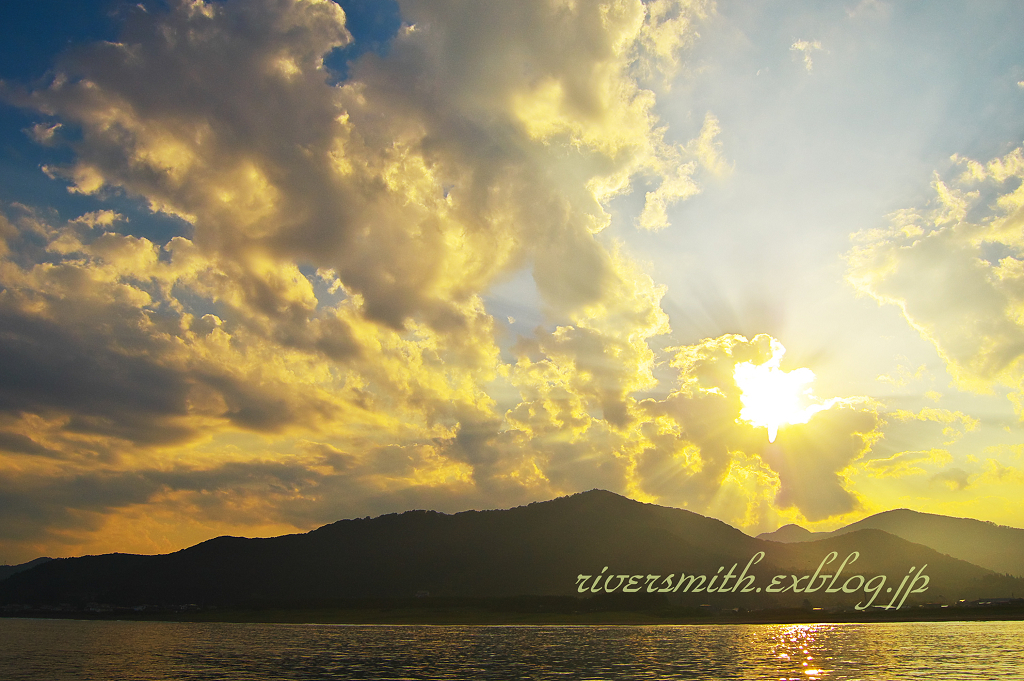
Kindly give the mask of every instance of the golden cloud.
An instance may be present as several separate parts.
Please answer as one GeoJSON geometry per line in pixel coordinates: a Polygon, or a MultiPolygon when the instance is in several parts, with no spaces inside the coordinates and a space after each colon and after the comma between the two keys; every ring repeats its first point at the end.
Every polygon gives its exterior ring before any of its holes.
{"type": "Polygon", "coordinates": [[[837,400],[803,423],[784,427],[775,446],[741,418],[735,365],[769,361],[774,338],[723,336],[658,354],[652,340],[670,332],[659,285],[623,251],[595,236],[608,224],[607,202],[641,182],[649,186],[638,227],[665,228],[668,206],[695,193],[699,172],[726,173],[713,115],[690,144],[670,144],[655,114],[655,70],[674,69],[707,4],[656,0],[496,3],[406,2],[406,22],[386,57],[369,53],[350,65],[348,79],[332,85],[322,55],[351,41],[341,9],[329,0],[196,1],[129,15],[121,42],[85,46],[59,62],[49,83],[34,90],[4,88],[4,98],[82,131],[78,139],[51,122],[36,139],[72,149],[73,161],[47,171],[84,195],[125,192],[189,223],[189,234],[160,242],[131,234],[132,224],[106,210],[63,221],[45,212],[9,205],[0,224],[0,507],[7,509],[4,539],[29,558],[43,546],[116,550],[129,522],[143,523],[134,550],[158,550],[206,531],[304,529],[356,510],[391,511],[422,504],[441,509],[514,503],[597,486],[717,513],[746,526],[767,521],[782,508],[815,520],[848,512],[858,504],[843,474],[872,444],[879,421],[868,405],[837,400]],[[489,286],[530,267],[548,322],[529,336],[507,342],[484,301],[489,286]],[[676,389],[659,388],[655,368],[662,359],[679,373],[676,389]]]}

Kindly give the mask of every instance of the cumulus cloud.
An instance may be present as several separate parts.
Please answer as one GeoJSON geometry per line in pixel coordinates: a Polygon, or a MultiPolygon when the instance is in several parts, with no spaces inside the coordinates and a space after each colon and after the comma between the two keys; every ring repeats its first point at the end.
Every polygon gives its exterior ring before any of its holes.
{"type": "Polygon", "coordinates": [[[30,130],[36,142],[70,149],[72,161],[45,169],[75,192],[99,198],[123,192],[190,224],[189,234],[161,241],[132,233],[136,223],[106,209],[63,220],[48,212],[12,204],[0,216],[0,472],[11,543],[28,558],[43,536],[63,546],[110,550],[135,522],[132,550],[160,549],[216,532],[301,530],[349,514],[427,506],[445,510],[513,504],[597,486],[686,506],[755,526],[780,507],[819,520],[857,507],[843,473],[872,443],[878,419],[869,408],[840,399],[803,423],[784,427],[776,444],[740,418],[734,365],[769,361],[773,339],[724,336],[658,354],[651,340],[670,332],[660,286],[621,249],[596,236],[610,223],[608,201],[633,191],[644,198],[636,226],[651,230],[668,228],[668,207],[698,192],[699,175],[728,173],[712,114],[691,143],[670,143],[655,112],[657,96],[709,8],[705,3],[658,0],[496,3],[402,2],[403,26],[383,56],[369,51],[352,63],[339,83],[323,64],[324,55],[351,42],[343,11],[329,0],[179,0],[160,10],[130,9],[120,41],[76,47],[59,61],[49,82],[33,88],[2,84],[1,95],[44,119],[30,130]],[[506,340],[484,302],[490,286],[524,268],[531,270],[548,322],[529,335],[506,340]],[[658,385],[655,367],[664,359],[678,374],[674,390],[658,385]]]}
{"type": "Polygon", "coordinates": [[[952,157],[960,172],[954,179],[934,179],[935,198],[925,208],[897,211],[888,228],[859,232],[848,258],[848,280],[860,291],[883,303],[898,306],[909,324],[935,346],[960,389],[988,392],[1001,385],[1012,389],[1011,397],[1020,413],[1024,330],[1021,313],[1024,308],[1024,242],[1021,228],[1024,223],[1024,153],[1020,148],[984,164],[968,159],[952,157]]]}
{"type": "Polygon", "coordinates": [[[541,291],[550,304],[570,308],[599,298],[613,274],[591,235],[609,222],[601,203],[628,189],[634,176],[654,181],[641,225],[663,228],[665,206],[696,192],[691,151],[665,142],[653,111],[654,93],[641,87],[635,74],[643,61],[663,61],[680,45],[661,37],[668,26],[687,30],[702,6],[621,0],[612,4],[535,2],[508,6],[407,2],[401,8],[409,26],[396,37],[386,60],[369,54],[351,67],[350,81],[329,86],[321,55],[350,41],[341,9],[329,0],[238,2],[176,3],[171,13],[133,12],[120,42],[83,47],[65,58],[48,88],[8,94],[13,101],[77,124],[83,132],[73,164],[49,171],[72,180],[74,191],[93,193],[117,186],[144,197],[154,209],[174,213],[195,224],[198,245],[231,261],[248,284],[250,304],[287,307],[287,293],[264,285],[260,264],[268,259],[303,262],[335,272],[349,293],[363,296],[367,316],[397,328],[416,316],[436,327],[458,323],[471,299],[501,272],[523,265],[533,247],[546,256],[533,261],[541,291]]]}
{"type": "Polygon", "coordinates": [[[672,485],[682,498],[704,500],[708,505],[737,467],[747,469],[747,475],[763,477],[768,487],[775,483],[775,508],[793,508],[811,522],[857,509],[858,502],[846,483],[844,470],[862,456],[877,438],[879,421],[874,409],[855,400],[834,399],[802,423],[782,425],[778,442],[769,443],[764,431],[739,418],[742,409],[740,389],[734,378],[736,365],[747,362],[760,366],[772,361],[777,341],[764,334],[749,340],[740,336],[729,335],[678,349],[672,364],[680,370],[681,387],[663,400],[646,400],[640,404],[653,418],[652,446],[643,455],[653,461],[664,461],[667,456],[678,460],[672,485]]]}

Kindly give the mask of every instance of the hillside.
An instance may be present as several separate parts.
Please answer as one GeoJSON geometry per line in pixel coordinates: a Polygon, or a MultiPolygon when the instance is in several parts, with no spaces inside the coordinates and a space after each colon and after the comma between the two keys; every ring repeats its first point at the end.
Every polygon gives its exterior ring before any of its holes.
{"type": "Polygon", "coordinates": [[[17,565],[0,565],[0,581],[1,581],[12,575],[32,568],[38,565],[46,562],[52,560],[50,557],[41,557],[25,563],[17,565]]]}
{"type": "MultiPolygon", "coordinates": [[[[926,567],[931,586],[919,601],[940,594],[949,599],[1004,595],[993,590],[1024,592],[1024,579],[998,585],[989,571],[871,528],[813,542],[785,544],[753,538],[722,522],[684,510],[640,503],[605,491],[593,491],[507,510],[471,511],[449,515],[428,511],[412,511],[369,519],[342,520],[307,533],[264,539],[220,537],[168,555],[144,556],[117,554],[53,560],[0,581],[0,604],[68,604],[105,603],[121,606],[187,604],[222,606],[270,604],[287,607],[314,606],[364,598],[407,598],[419,595],[492,598],[525,595],[577,596],[578,575],[615,575],[614,591],[637,575],[636,598],[642,597],[650,574],[655,592],[668,574],[723,578],[735,564],[734,578],[761,551],[765,556],[751,566],[751,592],[710,593],[699,588],[704,578],[681,590],[649,595],[682,604],[755,607],[799,604],[812,597],[815,604],[851,605],[865,600],[863,592],[825,594],[820,588],[812,595],[788,589],[768,595],[768,586],[776,574],[784,587],[799,577],[810,575],[832,551],[836,557],[823,573],[830,572],[855,551],[860,557],[846,568],[842,577],[883,575],[896,587],[909,569],[926,567]]],[[[592,593],[589,580],[583,597],[610,597],[601,589],[592,593]]]]}
{"type": "Polygon", "coordinates": [[[865,529],[881,530],[911,542],[924,545],[949,556],[967,561],[995,572],[1019,577],[1024,576],[1024,529],[1010,528],[972,519],[951,517],[902,509],[877,514],[829,533],[813,533],[795,525],[787,525],[771,533],[762,534],[757,538],[786,543],[817,541],[865,529]]]}

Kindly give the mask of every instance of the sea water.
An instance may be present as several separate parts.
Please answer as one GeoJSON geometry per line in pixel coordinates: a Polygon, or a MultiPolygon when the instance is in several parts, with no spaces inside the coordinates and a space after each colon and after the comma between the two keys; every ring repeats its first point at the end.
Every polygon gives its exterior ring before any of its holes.
{"type": "Polygon", "coordinates": [[[399,680],[432,679],[482,680],[539,679],[579,680],[866,679],[1010,679],[1024,676],[1024,622],[954,622],[786,625],[666,625],[644,626],[600,625],[476,626],[193,623],[0,619],[0,680],[205,680],[322,679],[399,680]]]}

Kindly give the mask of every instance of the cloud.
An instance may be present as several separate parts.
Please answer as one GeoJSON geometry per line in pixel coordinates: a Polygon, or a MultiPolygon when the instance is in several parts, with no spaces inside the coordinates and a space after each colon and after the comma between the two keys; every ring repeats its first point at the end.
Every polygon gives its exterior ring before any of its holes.
{"type": "Polygon", "coordinates": [[[0,451],[19,454],[26,454],[44,456],[60,456],[60,452],[40,444],[29,436],[15,432],[0,432],[0,451]]]}
{"type": "Polygon", "coordinates": [[[182,288],[199,294],[212,278],[219,277],[221,297],[229,299],[240,295],[235,282],[226,282],[186,240],[177,238],[161,250],[148,240],[99,230],[81,218],[54,229],[30,215],[25,215],[7,243],[0,276],[5,292],[0,298],[0,315],[3,319],[0,410],[9,414],[32,413],[48,418],[62,416],[65,431],[109,435],[135,444],[168,445],[196,438],[211,418],[254,430],[274,431],[294,422],[308,427],[333,413],[333,398],[299,386],[301,354],[296,350],[268,361],[266,342],[251,332],[261,319],[255,314],[236,329],[212,323],[212,314],[198,320],[178,299],[182,288]]]}
{"type": "Polygon", "coordinates": [[[942,484],[954,491],[960,491],[965,489],[971,485],[970,477],[967,471],[961,468],[955,467],[940,472],[934,475],[930,479],[932,482],[942,484]]]}
{"type": "Polygon", "coordinates": [[[632,192],[642,199],[637,228],[666,229],[669,206],[697,193],[701,174],[726,175],[716,116],[708,113],[697,140],[672,143],[656,113],[657,98],[710,7],[704,3],[636,0],[508,3],[404,2],[402,27],[384,55],[366,51],[338,83],[322,56],[352,42],[342,9],[327,0],[180,1],[163,10],[131,9],[119,41],[77,47],[58,62],[49,81],[32,89],[3,84],[0,95],[42,117],[34,139],[69,150],[71,160],[46,172],[99,201],[124,193],[190,224],[189,233],[161,241],[134,233],[140,221],[104,208],[69,219],[18,205],[5,206],[0,223],[0,475],[13,544],[27,556],[47,543],[67,549],[158,550],[213,533],[304,530],[342,516],[429,506],[445,510],[514,504],[597,486],[712,513],[750,525],[787,511],[814,521],[849,512],[859,504],[843,472],[870,448],[880,423],[873,407],[854,400],[833,400],[803,424],[783,426],[775,445],[741,418],[735,365],[769,360],[775,339],[721,336],[662,352],[670,325],[660,303],[665,291],[626,251],[599,233],[610,223],[609,201],[632,192]],[[528,335],[507,338],[484,301],[491,286],[522,270],[532,271],[545,322],[528,335]],[[676,383],[666,388],[657,378],[674,370],[676,383]]]}
{"type": "Polygon", "coordinates": [[[1024,485],[1024,471],[1021,471],[1019,467],[1007,466],[995,459],[990,458],[986,460],[985,471],[980,475],[978,481],[980,482],[1001,484],[1024,485]]]}
{"type": "Polygon", "coordinates": [[[820,41],[797,40],[790,46],[790,50],[801,54],[806,70],[810,73],[813,67],[812,53],[816,51],[822,51],[822,47],[820,41]]]}
{"type": "Polygon", "coordinates": [[[911,421],[932,422],[944,425],[942,432],[945,437],[950,439],[943,444],[949,445],[953,444],[967,432],[975,431],[980,424],[979,420],[961,412],[935,408],[925,408],[916,413],[899,409],[888,411],[886,415],[890,419],[903,422],[911,421]]]}
{"type": "Polygon", "coordinates": [[[926,365],[919,365],[916,370],[912,370],[903,364],[899,364],[895,376],[885,375],[878,375],[877,380],[891,384],[893,387],[904,388],[912,382],[921,380],[926,374],[927,369],[926,365]]]}
{"type": "Polygon", "coordinates": [[[891,14],[892,8],[889,4],[885,3],[880,0],[861,0],[857,5],[851,8],[847,9],[847,14],[851,19],[862,18],[886,18],[891,14]]]}
{"type": "Polygon", "coordinates": [[[49,88],[7,93],[10,100],[74,123],[82,129],[74,163],[50,172],[69,178],[78,192],[93,194],[115,186],[144,197],[152,208],[184,217],[195,225],[200,248],[230,260],[254,290],[262,288],[260,263],[268,259],[303,262],[336,272],[348,292],[364,297],[368,317],[400,329],[409,318],[422,317],[436,327],[462,317],[462,307],[499,275],[537,254],[534,265],[542,292],[551,305],[574,306],[597,298],[609,272],[591,235],[609,222],[601,203],[629,189],[631,178],[641,175],[654,183],[641,224],[649,229],[665,227],[664,207],[696,192],[689,150],[666,143],[653,111],[654,93],[641,87],[636,74],[651,60],[661,63],[689,40],[684,33],[669,41],[667,27],[690,31],[702,4],[620,2],[465,7],[459,3],[405,3],[402,14],[411,25],[396,37],[386,60],[369,54],[351,66],[350,81],[331,87],[321,55],[350,41],[341,9],[329,0],[229,2],[177,3],[169,14],[136,10],[129,17],[122,42],[82,47],[62,62],[49,88]],[[576,263],[576,279],[549,270],[576,263]],[[569,163],[548,163],[564,153],[569,163]]]}
{"type": "MultiPolygon", "coordinates": [[[[711,504],[728,477],[741,467],[756,479],[763,479],[762,488],[776,487],[773,502],[778,509],[794,508],[810,521],[847,513],[858,507],[858,501],[848,488],[843,471],[865,453],[878,436],[879,420],[873,408],[853,400],[831,400],[828,407],[813,414],[806,423],[782,425],[777,442],[770,445],[764,432],[739,418],[741,409],[740,390],[734,378],[735,366],[748,361],[757,366],[771,361],[777,341],[764,334],[749,340],[741,336],[730,335],[677,349],[672,364],[680,370],[681,387],[663,400],[648,399],[639,404],[652,418],[652,446],[643,452],[651,471],[661,471],[671,459],[675,461],[672,486],[679,497],[711,504]]],[[[751,501],[757,502],[758,494],[751,494],[751,501]]]]}
{"type": "Polygon", "coordinates": [[[639,227],[666,228],[666,207],[697,192],[697,174],[723,171],[713,115],[692,144],[669,142],[655,112],[657,96],[708,10],[705,2],[640,1],[493,4],[408,1],[401,6],[404,25],[383,56],[370,52],[349,63],[347,78],[335,84],[323,55],[352,43],[343,11],[329,0],[178,1],[165,8],[131,7],[118,41],[76,46],[58,60],[48,81],[30,88],[0,83],[0,97],[41,117],[30,133],[37,142],[67,150],[72,160],[43,169],[74,192],[102,200],[123,193],[190,224],[188,235],[159,241],[132,233],[137,224],[107,208],[64,220],[45,210],[8,205],[0,222],[0,358],[0,436],[12,494],[32,488],[53,501],[43,508],[18,496],[28,527],[96,534],[146,505],[179,515],[213,497],[242,510],[230,520],[269,528],[260,517],[307,525],[343,508],[313,490],[330,489],[354,499],[462,498],[521,501],[594,486],[627,488],[641,415],[634,395],[655,386],[651,338],[669,331],[660,288],[624,253],[594,236],[609,224],[608,201],[642,186],[647,196],[639,227]],[[520,341],[510,363],[483,296],[492,284],[523,268],[531,269],[551,325],[520,341]],[[292,497],[270,493],[280,513],[256,503],[232,475],[270,460],[299,476],[283,485],[284,468],[257,478],[254,487],[291,489],[292,497]],[[519,397],[500,407],[491,392],[497,387],[519,397]],[[316,497],[319,511],[296,499],[316,497]]]}
{"type": "Polygon", "coordinates": [[[925,469],[919,466],[924,465],[945,465],[952,461],[952,457],[947,450],[939,449],[932,449],[925,451],[905,451],[883,458],[874,458],[864,462],[863,467],[870,476],[881,478],[896,478],[926,474],[925,469]]]}
{"type": "Polygon", "coordinates": [[[1024,219],[1024,193],[1019,182],[1024,175],[1024,152],[1018,149],[985,164],[953,156],[953,161],[963,171],[953,180],[934,179],[935,198],[925,209],[908,209],[892,214],[889,228],[863,231],[855,235],[855,245],[848,255],[848,279],[854,287],[882,303],[898,306],[909,324],[935,346],[959,388],[987,393],[997,386],[1009,386],[1017,403],[1023,377],[1021,359],[1024,354],[1024,326],[1020,323],[1024,300],[1020,283],[1024,275],[1024,256],[1021,229],[1024,219]]]}

